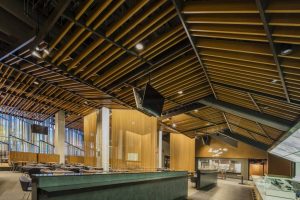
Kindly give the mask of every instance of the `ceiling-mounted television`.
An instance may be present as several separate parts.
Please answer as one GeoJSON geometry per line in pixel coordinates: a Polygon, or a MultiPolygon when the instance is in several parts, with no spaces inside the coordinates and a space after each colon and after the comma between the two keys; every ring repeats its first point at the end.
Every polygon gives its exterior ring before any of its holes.
{"type": "Polygon", "coordinates": [[[148,83],[147,84],[145,88],[141,90],[133,89],[137,108],[145,111],[150,114],[155,116],[160,117],[163,109],[164,101],[164,97],[148,83]]]}

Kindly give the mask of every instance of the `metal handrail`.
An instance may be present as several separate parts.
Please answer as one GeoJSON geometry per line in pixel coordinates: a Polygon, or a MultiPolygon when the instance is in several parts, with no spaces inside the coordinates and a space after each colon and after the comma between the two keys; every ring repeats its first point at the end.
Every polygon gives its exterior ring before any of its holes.
{"type": "Polygon", "coordinates": [[[80,148],[79,147],[72,144],[66,141],[65,142],[66,144],[80,150],[81,151],[85,152],[84,151],[84,150],[80,148]]]}
{"type": "Polygon", "coordinates": [[[1,141],[0,142],[1,144],[10,145],[8,143],[1,141]]]}
{"type": "MultiPolygon", "coordinates": [[[[52,144],[48,142],[43,140],[39,140],[39,144],[40,142],[44,143],[49,146],[52,147],[52,151],[54,154],[54,150],[55,146],[52,144]]],[[[41,151],[41,144],[39,147],[39,154],[41,151]]]]}
{"type": "Polygon", "coordinates": [[[39,147],[39,146],[35,144],[21,138],[17,137],[13,135],[9,135],[9,136],[19,140],[23,142],[25,142],[29,144],[34,146],[39,147]]]}
{"type": "Polygon", "coordinates": [[[39,142],[42,142],[47,144],[48,145],[53,147],[54,148],[56,146],[48,142],[43,140],[39,140],[39,142]]]}

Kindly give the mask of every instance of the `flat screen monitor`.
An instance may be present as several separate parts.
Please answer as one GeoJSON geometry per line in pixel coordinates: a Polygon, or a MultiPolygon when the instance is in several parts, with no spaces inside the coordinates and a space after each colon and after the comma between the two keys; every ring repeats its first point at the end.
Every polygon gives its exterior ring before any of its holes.
{"type": "Polygon", "coordinates": [[[144,93],[142,100],[142,106],[144,110],[155,116],[161,116],[162,111],[164,103],[164,97],[148,83],[145,88],[144,93]]]}
{"type": "Polygon", "coordinates": [[[41,134],[48,135],[48,127],[35,124],[31,124],[31,131],[32,133],[41,134]]]}

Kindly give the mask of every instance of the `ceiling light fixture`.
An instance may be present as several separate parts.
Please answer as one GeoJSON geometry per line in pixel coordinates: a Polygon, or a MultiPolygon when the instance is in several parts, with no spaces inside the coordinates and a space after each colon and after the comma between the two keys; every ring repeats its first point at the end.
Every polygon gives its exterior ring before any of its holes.
{"type": "Polygon", "coordinates": [[[176,126],[175,122],[174,124],[173,122],[172,127],[175,128],[176,126]]]}
{"type": "Polygon", "coordinates": [[[269,106],[266,106],[262,107],[264,110],[266,110],[270,108],[269,106]]]}
{"type": "Polygon", "coordinates": [[[281,44],[280,47],[280,55],[286,56],[287,55],[291,54],[293,52],[292,45],[290,44],[281,44]]]}
{"type": "Polygon", "coordinates": [[[178,91],[178,94],[183,94],[183,91],[178,91]]]}
{"type": "Polygon", "coordinates": [[[272,84],[276,84],[279,80],[275,79],[274,78],[271,82],[272,84]]]}
{"type": "Polygon", "coordinates": [[[43,51],[45,55],[49,55],[51,53],[46,49],[43,50],[43,51]]]}
{"type": "Polygon", "coordinates": [[[37,81],[32,82],[36,85],[39,85],[39,82],[37,81]]]}
{"type": "Polygon", "coordinates": [[[32,51],[32,54],[34,57],[41,58],[41,55],[36,51],[32,51]]]}
{"type": "Polygon", "coordinates": [[[195,112],[198,112],[198,109],[196,109],[195,112]]]}
{"type": "Polygon", "coordinates": [[[141,43],[137,43],[135,47],[136,49],[140,51],[144,49],[144,45],[141,43]]]}

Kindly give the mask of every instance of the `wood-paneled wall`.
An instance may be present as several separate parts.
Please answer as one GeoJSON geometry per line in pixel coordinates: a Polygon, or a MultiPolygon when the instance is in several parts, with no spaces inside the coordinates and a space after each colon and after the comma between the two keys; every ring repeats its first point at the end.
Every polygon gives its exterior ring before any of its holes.
{"type": "Polygon", "coordinates": [[[84,162],[85,165],[94,166],[96,166],[96,127],[97,113],[95,112],[92,113],[84,117],[84,147],[85,151],[84,162]]]}
{"type": "Polygon", "coordinates": [[[84,156],[66,156],[66,163],[71,164],[77,164],[79,163],[84,164],[85,158],[84,156]]]}
{"type": "Polygon", "coordinates": [[[114,109],[112,112],[112,123],[111,142],[112,146],[111,165],[113,169],[121,169],[144,170],[152,170],[156,168],[156,163],[157,133],[157,119],[153,117],[150,117],[140,112],[133,110],[123,110],[114,109]],[[128,155],[131,153],[136,154],[138,158],[136,161],[128,160],[128,155]]]}
{"type": "Polygon", "coordinates": [[[56,154],[38,154],[38,162],[41,163],[47,163],[52,162],[59,163],[60,161],[60,156],[56,154]]]}
{"type": "Polygon", "coordinates": [[[170,169],[179,170],[195,171],[195,139],[192,139],[182,134],[170,133],[170,169]]]}
{"type": "Polygon", "coordinates": [[[198,140],[196,140],[196,157],[212,157],[213,153],[208,152],[210,148],[215,149],[223,148],[227,148],[228,150],[229,151],[223,153],[219,158],[239,158],[252,159],[250,158],[257,159],[267,159],[267,152],[256,148],[246,144],[242,142],[238,142],[238,147],[236,148],[224,142],[214,139],[212,139],[210,144],[209,146],[205,145],[202,144],[202,141],[198,140]]]}
{"type": "Polygon", "coordinates": [[[24,161],[33,162],[37,162],[37,155],[36,153],[26,152],[19,152],[11,151],[9,154],[9,160],[12,161],[16,162],[17,161],[24,161]]]}
{"type": "Polygon", "coordinates": [[[293,163],[290,161],[279,157],[271,154],[268,154],[268,174],[272,175],[276,175],[285,176],[291,177],[293,173],[292,172],[292,167],[293,163]]]}

